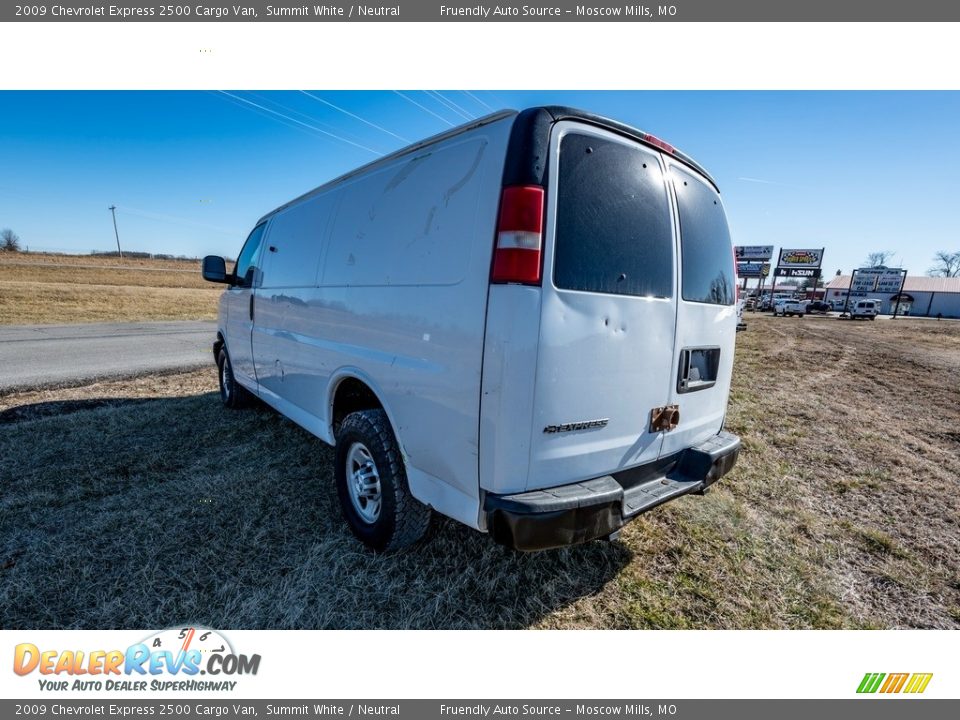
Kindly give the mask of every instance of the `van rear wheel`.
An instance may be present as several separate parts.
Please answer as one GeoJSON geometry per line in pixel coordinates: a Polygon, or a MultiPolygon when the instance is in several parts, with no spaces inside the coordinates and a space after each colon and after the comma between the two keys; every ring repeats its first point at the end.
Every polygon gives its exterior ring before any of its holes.
{"type": "Polygon", "coordinates": [[[335,476],[338,495],[344,517],[353,534],[366,545],[377,551],[390,552],[415,543],[427,533],[431,517],[431,509],[414,498],[410,492],[402,460],[396,440],[384,410],[375,409],[351,413],[342,422],[336,445],[335,476]]]}
{"type": "Polygon", "coordinates": [[[227,408],[238,409],[248,405],[252,396],[249,392],[237,382],[232,370],[232,365],[225,348],[221,348],[217,359],[220,394],[222,402],[227,408]]]}

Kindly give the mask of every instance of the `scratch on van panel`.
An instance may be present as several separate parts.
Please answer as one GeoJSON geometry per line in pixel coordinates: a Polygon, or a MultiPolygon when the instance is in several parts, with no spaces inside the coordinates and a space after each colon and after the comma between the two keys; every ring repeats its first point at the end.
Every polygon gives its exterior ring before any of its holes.
{"type": "Polygon", "coordinates": [[[444,206],[448,205],[450,200],[454,194],[463,188],[470,180],[479,166],[487,145],[487,141],[485,139],[481,144],[471,166],[465,176],[447,190],[444,196],[444,206]]]}
{"type": "Polygon", "coordinates": [[[428,152],[427,154],[414,158],[404,165],[400,170],[389,182],[385,187],[384,194],[388,193],[400,185],[417,167],[421,163],[433,154],[428,152]]]}
{"type": "MultiPolygon", "coordinates": [[[[424,236],[429,235],[433,221],[435,215],[437,210],[437,206],[433,205],[429,210],[426,222],[423,233],[424,236]]],[[[415,242],[417,238],[414,238],[408,245],[408,247],[415,242]]]]}

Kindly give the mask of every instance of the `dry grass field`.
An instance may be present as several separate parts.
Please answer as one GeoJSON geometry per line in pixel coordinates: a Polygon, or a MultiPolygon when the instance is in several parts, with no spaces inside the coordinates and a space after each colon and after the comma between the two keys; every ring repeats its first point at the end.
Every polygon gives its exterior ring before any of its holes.
{"type": "Polygon", "coordinates": [[[13,628],[64,627],[95,628],[164,627],[183,622],[242,628],[960,628],[960,388],[960,323],[911,320],[853,324],[832,318],[781,319],[748,315],[749,330],[740,334],[728,426],[745,440],[739,465],[704,497],[685,497],[652,511],[628,526],[618,541],[536,554],[516,554],[451,521],[437,520],[430,540],[396,555],[376,556],[355,543],[340,518],[332,477],[332,451],[286,420],[264,408],[233,412],[220,407],[213,370],[111,382],[67,390],[21,393],[0,398],[0,627],[13,628]]]}
{"type": "Polygon", "coordinates": [[[27,253],[0,253],[0,324],[21,324],[162,320],[212,319],[216,316],[217,299],[223,287],[204,282],[200,275],[199,263],[195,261],[164,260],[27,253]]]}

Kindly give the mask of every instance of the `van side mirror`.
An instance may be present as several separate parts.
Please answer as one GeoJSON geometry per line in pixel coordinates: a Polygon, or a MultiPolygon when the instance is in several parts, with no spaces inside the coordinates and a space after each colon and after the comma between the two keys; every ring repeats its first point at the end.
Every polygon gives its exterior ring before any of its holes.
{"type": "Polygon", "coordinates": [[[205,280],[218,283],[228,283],[232,282],[232,278],[228,277],[226,270],[226,264],[223,257],[210,255],[205,257],[202,262],[202,275],[205,280]]]}

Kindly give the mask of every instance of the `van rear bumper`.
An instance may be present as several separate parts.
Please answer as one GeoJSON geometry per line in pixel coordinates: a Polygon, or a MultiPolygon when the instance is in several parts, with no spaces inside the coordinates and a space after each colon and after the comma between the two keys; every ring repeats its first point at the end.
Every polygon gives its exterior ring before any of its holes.
{"type": "Polygon", "coordinates": [[[638,515],[674,498],[704,490],[733,468],[741,447],[740,437],[730,433],[722,432],[697,446],[651,463],[624,471],[569,485],[509,495],[486,494],[484,502],[488,531],[496,541],[519,550],[532,551],[567,546],[609,536],[638,515]]]}

